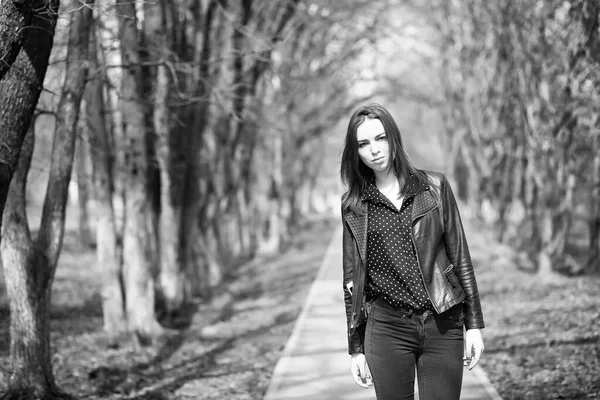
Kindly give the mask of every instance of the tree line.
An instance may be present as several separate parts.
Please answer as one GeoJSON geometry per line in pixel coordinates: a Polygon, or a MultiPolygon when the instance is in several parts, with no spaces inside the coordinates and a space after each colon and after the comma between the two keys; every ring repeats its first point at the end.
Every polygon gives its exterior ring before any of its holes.
{"type": "Polygon", "coordinates": [[[455,177],[460,180],[461,195],[473,209],[492,211],[499,238],[522,253],[522,262],[545,277],[558,273],[575,274],[600,271],[600,139],[598,113],[600,81],[600,3],[588,0],[552,1],[503,0],[491,2],[471,0],[467,1],[440,1],[435,24],[440,38],[439,68],[443,103],[442,111],[451,147],[450,155],[455,177]]]}
{"type": "Polygon", "coordinates": [[[1,253],[10,307],[10,341],[11,373],[5,398],[69,398],[53,380],[49,334],[49,311],[52,285],[65,232],[65,220],[71,174],[78,176],[82,239],[96,247],[97,265],[103,277],[101,298],[105,332],[111,344],[133,340],[135,345],[148,345],[165,333],[164,321],[175,320],[186,303],[197,296],[208,300],[216,287],[244,261],[261,254],[276,252],[293,234],[311,204],[318,177],[322,135],[372,94],[351,92],[363,72],[353,58],[376,36],[385,13],[384,2],[352,1],[345,7],[332,7],[329,1],[201,0],[143,2],[87,0],[74,0],[60,4],[58,0],[13,0],[0,5],[0,135],[0,204],[3,208],[1,253]],[[26,191],[37,130],[48,129],[35,123],[40,116],[52,115],[53,127],[48,179],[39,229],[33,232],[28,223],[26,191]],[[60,82],[45,80],[47,70],[59,70],[60,82]]]}
{"type": "Polygon", "coordinates": [[[76,176],[79,191],[80,239],[95,247],[98,268],[103,277],[101,298],[105,333],[113,346],[131,340],[137,345],[150,344],[165,333],[165,321],[174,321],[191,298],[210,298],[215,288],[243,262],[258,255],[276,252],[294,233],[311,204],[324,156],[323,136],[362,102],[375,98],[392,101],[403,98],[440,112],[443,125],[439,140],[449,144],[445,157],[459,196],[482,217],[492,217],[499,239],[514,246],[542,277],[561,272],[577,273],[600,270],[600,138],[597,114],[600,52],[599,5],[593,0],[557,1],[497,0],[439,1],[329,0],[160,0],[153,2],[86,0],[13,0],[0,3],[0,208],[3,212],[1,252],[11,316],[10,327],[11,376],[5,397],[68,398],[53,380],[49,334],[51,290],[65,231],[66,207],[71,176],[76,176]],[[49,174],[39,229],[33,230],[27,222],[27,184],[36,137],[49,132],[54,142],[48,156],[49,174]],[[36,122],[51,115],[51,127],[36,122]]]}

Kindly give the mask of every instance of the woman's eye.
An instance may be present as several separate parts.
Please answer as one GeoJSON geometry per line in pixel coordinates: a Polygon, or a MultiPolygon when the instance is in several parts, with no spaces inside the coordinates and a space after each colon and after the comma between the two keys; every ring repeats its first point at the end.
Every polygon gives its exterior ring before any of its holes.
{"type": "Polygon", "coordinates": [[[385,135],[381,135],[383,136],[378,137],[378,140],[386,140],[387,138],[387,136],[385,135]]]}
{"type": "Polygon", "coordinates": [[[358,147],[361,148],[365,147],[367,144],[368,143],[362,142],[360,143],[359,143],[358,147]]]}

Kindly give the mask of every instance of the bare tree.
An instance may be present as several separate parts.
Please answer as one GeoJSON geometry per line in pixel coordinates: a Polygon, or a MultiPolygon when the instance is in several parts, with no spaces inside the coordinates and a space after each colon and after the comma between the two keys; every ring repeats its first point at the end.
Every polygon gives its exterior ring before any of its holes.
{"type": "Polygon", "coordinates": [[[149,165],[147,144],[148,130],[145,121],[145,111],[142,96],[142,70],[140,56],[140,33],[138,29],[135,4],[125,0],[121,0],[116,3],[121,17],[119,21],[119,31],[121,58],[123,64],[121,81],[120,104],[125,145],[125,169],[123,173],[125,195],[125,213],[123,247],[123,278],[125,287],[128,328],[143,342],[162,334],[162,328],[157,321],[154,310],[155,299],[154,278],[156,271],[152,243],[155,232],[152,218],[149,185],[149,165]]]}
{"type": "Polygon", "coordinates": [[[0,3],[0,80],[2,80],[16,59],[23,45],[26,35],[26,29],[23,29],[30,24],[33,16],[33,8],[34,2],[18,0],[0,3]]]}
{"type": "MultiPolygon", "coordinates": [[[[452,138],[455,169],[468,172],[470,185],[468,198],[474,206],[486,201],[497,211],[499,238],[511,241],[514,234],[520,233],[520,248],[542,277],[550,277],[558,271],[582,272],[584,261],[567,252],[578,204],[577,192],[585,192],[584,198],[595,204],[593,187],[588,181],[596,176],[594,159],[597,152],[596,125],[590,119],[598,89],[597,61],[593,55],[597,53],[598,5],[594,2],[581,1],[570,3],[551,1],[535,4],[523,1],[475,2],[464,3],[439,2],[441,44],[444,91],[446,99],[445,121],[452,138]],[[523,231],[531,239],[522,241],[523,231]]],[[[597,248],[597,236],[594,232],[596,213],[592,206],[589,221],[590,246],[597,248]]]]}
{"type": "Polygon", "coordinates": [[[58,0],[40,0],[26,3],[21,13],[18,9],[18,2],[3,2],[0,8],[0,40],[2,48],[2,59],[0,63],[0,133],[0,210],[4,209],[12,175],[16,167],[21,147],[40,94],[52,47],[58,7],[58,0]],[[31,25],[30,29],[22,29],[26,24],[31,25]]]}
{"type": "Polygon", "coordinates": [[[105,92],[106,77],[99,61],[98,25],[94,23],[90,38],[90,68],[92,72],[88,81],[85,94],[85,106],[86,124],[83,130],[83,139],[89,143],[92,173],[92,197],[94,206],[97,266],[101,272],[102,280],[102,308],[104,321],[103,330],[108,335],[110,343],[116,343],[119,337],[127,331],[125,307],[124,289],[122,285],[122,266],[117,243],[117,231],[113,204],[114,186],[114,178],[113,169],[115,149],[110,137],[105,92]]]}
{"type": "MultiPolygon", "coordinates": [[[[51,167],[39,231],[34,241],[30,233],[25,210],[25,185],[33,148],[33,129],[29,134],[19,161],[19,168],[12,184],[8,203],[3,216],[5,223],[1,248],[11,308],[11,373],[8,390],[2,398],[72,398],[62,393],[55,383],[52,371],[49,324],[49,309],[51,302],[51,286],[59,257],[64,232],[65,212],[74,154],[76,131],[80,102],[84,90],[87,73],[87,43],[92,13],[90,8],[84,7],[71,13],[71,19],[66,66],[66,76],[58,108],[52,152],[51,167]]],[[[44,44],[51,48],[52,38],[48,37],[52,32],[56,9],[51,9],[36,18],[40,22],[39,31],[32,28],[31,32],[43,31],[44,44]]],[[[18,57],[13,67],[20,66],[18,57]]],[[[81,2],[75,1],[74,8],[78,7],[81,2]]]]}
{"type": "Polygon", "coordinates": [[[180,44],[178,14],[176,4],[166,2],[157,4],[146,3],[144,9],[144,51],[149,62],[157,65],[147,68],[149,78],[145,88],[150,103],[152,118],[152,128],[154,132],[154,152],[158,169],[159,191],[157,195],[160,205],[158,220],[158,247],[160,267],[159,279],[161,291],[161,296],[164,300],[164,311],[168,316],[176,313],[189,298],[189,286],[185,278],[180,243],[181,226],[183,222],[183,203],[185,160],[183,156],[185,137],[171,116],[171,110],[177,109],[172,106],[174,96],[170,94],[170,87],[177,82],[179,75],[171,69],[178,56],[183,58],[186,54],[177,54],[175,50],[180,44]]]}
{"type": "Polygon", "coordinates": [[[204,141],[208,131],[212,85],[217,79],[220,70],[210,62],[218,56],[224,33],[221,9],[225,7],[222,1],[210,0],[204,10],[199,5],[195,8],[193,28],[195,52],[189,57],[197,67],[194,74],[195,79],[190,85],[191,97],[199,100],[182,107],[181,120],[188,122],[181,128],[186,136],[183,153],[186,164],[184,175],[182,226],[180,238],[184,268],[191,283],[191,295],[198,297],[210,298],[211,290],[219,277],[211,278],[211,271],[219,270],[213,248],[209,249],[201,229],[203,222],[204,210],[212,191],[207,191],[205,175],[210,164],[203,153],[204,141]]]}

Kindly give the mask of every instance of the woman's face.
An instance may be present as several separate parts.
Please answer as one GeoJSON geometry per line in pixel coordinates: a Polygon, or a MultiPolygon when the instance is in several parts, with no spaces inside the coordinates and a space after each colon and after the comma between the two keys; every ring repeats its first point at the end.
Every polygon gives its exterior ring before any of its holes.
{"type": "Polygon", "coordinates": [[[390,153],[388,139],[383,126],[379,119],[372,119],[366,118],[357,130],[357,139],[359,156],[363,163],[375,172],[387,172],[391,163],[390,158],[390,153]]]}

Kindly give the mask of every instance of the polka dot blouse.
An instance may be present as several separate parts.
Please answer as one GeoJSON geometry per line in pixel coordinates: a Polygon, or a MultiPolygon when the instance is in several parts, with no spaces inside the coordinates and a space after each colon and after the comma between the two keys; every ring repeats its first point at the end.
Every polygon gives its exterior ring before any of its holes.
{"type": "Polygon", "coordinates": [[[426,183],[422,183],[413,188],[407,193],[399,210],[381,193],[372,180],[365,191],[363,199],[368,205],[367,278],[367,296],[369,300],[380,296],[390,304],[397,307],[410,307],[416,309],[433,309],[424,286],[411,236],[411,217],[414,197],[419,191],[427,189],[426,183]]]}

